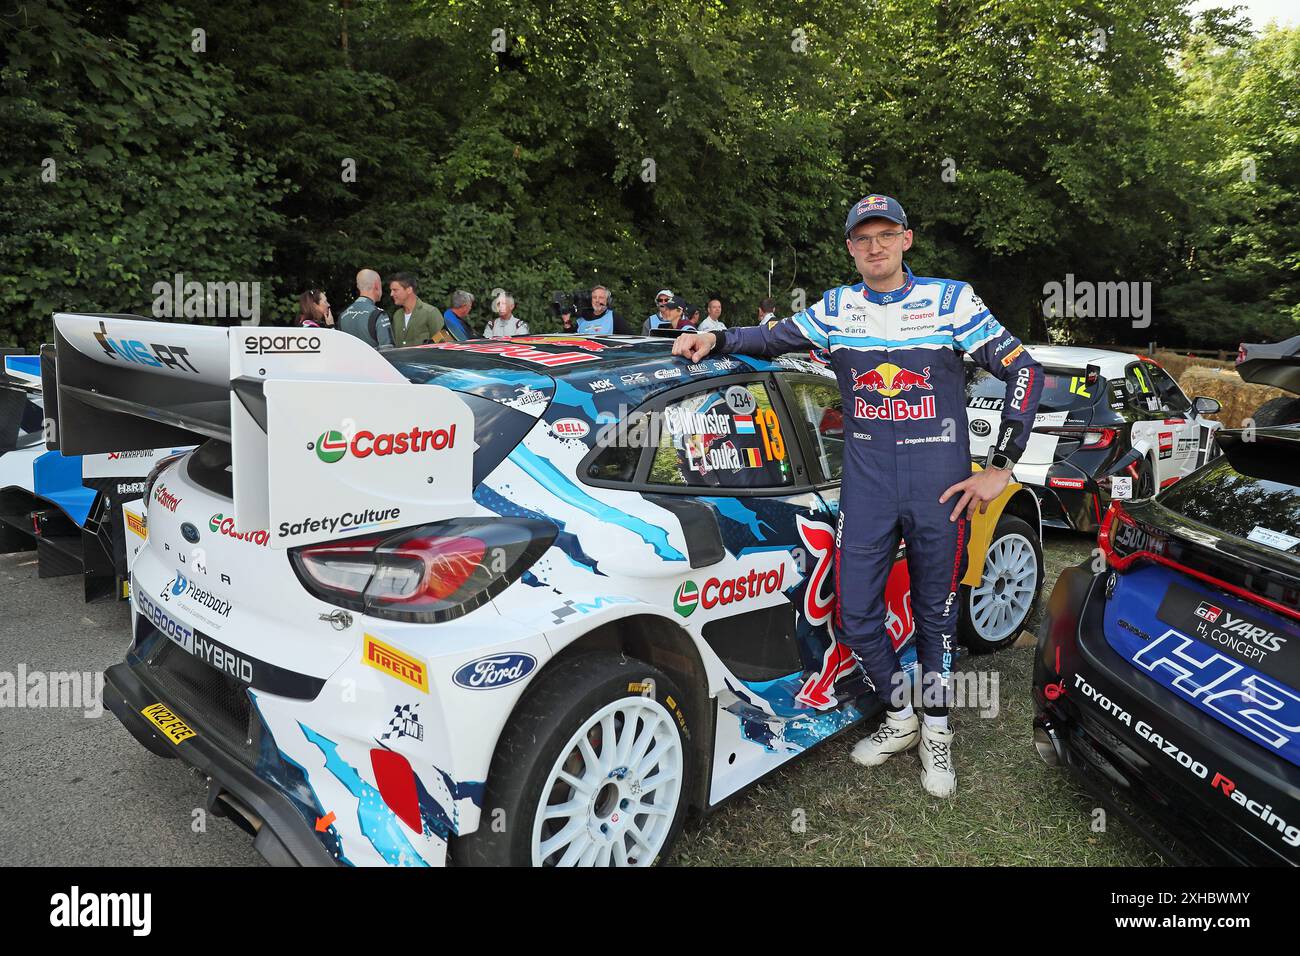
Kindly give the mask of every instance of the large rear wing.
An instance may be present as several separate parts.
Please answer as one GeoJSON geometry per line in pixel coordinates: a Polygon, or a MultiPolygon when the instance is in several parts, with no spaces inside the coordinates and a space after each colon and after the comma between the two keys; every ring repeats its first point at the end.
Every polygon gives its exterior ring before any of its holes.
{"type": "Polygon", "coordinates": [[[204,326],[154,322],[133,316],[58,313],[54,316],[57,392],[53,405],[58,447],[66,456],[187,445],[213,438],[230,445],[234,520],[239,531],[267,530],[272,548],[367,533],[382,525],[403,526],[467,514],[472,510],[474,419],[469,406],[454,392],[436,385],[414,385],[369,345],[339,330],[204,326]]]}

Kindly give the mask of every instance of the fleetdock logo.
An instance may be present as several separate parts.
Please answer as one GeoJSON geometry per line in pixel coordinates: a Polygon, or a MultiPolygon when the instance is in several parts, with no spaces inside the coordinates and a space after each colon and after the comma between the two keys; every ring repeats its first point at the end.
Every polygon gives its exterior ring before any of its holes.
{"type": "Polygon", "coordinates": [[[236,530],[233,518],[226,516],[222,513],[216,513],[210,517],[209,526],[210,530],[223,536],[265,547],[269,544],[269,531],[261,530],[241,532],[236,530]]]}
{"type": "Polygon", "coordinates": [[[171,512],[175,512],[182,499],[172,495],[161,482],[154,487],[152,497],[154,501],[171,512]]]}
{"type": "Polygon", "coordinates": [[[919,402],[909,402],[898,395],[914,390],[934,391],[930,381],[930,366],[919,372],[899,367],[892,363],[882,363],[873,369],[859,373],[856,369],[850,370],[853,377],[852,391],[863,390],[881,395],[886,400],[879,405],[869,403],[862,397],[855,398],[855,417],[868,420],[888,420],[897,421],[931,419],[936,417],[934,395],[923,396],[919,402]]]}
{"type": "Polygon", "coordinates": [[[292,334],[264,335],[249,336],[245,338],[244,355],[289,354],[319,354],[321,350],[321,338],[316,335],[292,334]]]}
{"type": "MultiPolygon", "coordinates": [[[[185,598],[226,618],[230,615],[232,604],[214,593],[198,586],[195,582],[188,579],[178,570],[170,586],[170,595],[179,598],[185,598]]],[[[163,596],[167,597],[166,590],[163,596]]]]}
{"type": "Polygon", "coordinates": [[[694,581],[686,581],[679,587],[674,597],[674,610],[683,617],[689,617],[698,606],[703,606],[706,610],[729,605],[782,591],[785,567],[783,562],[778,568],[767,571],[752,570],[746,575],[725,579],[712,577],[697,591],[694,581]]]}
{"type": "Polygon", "coordinates": [[[424,660],[389,645],[366,633],[363,648],[362,662],[368,666],[387,674],[424,693],[429,693],[428,667],[424,660]]]}
{"type": "Polygon", "coordinates": [[[327,464],[336,463],[349,454],[355,458],[381,457],[438,451],[454,448],[456,436],[456,425],[452,424],[449,428],[433,429],[422,429],[418,426],[412,427],[409,432],[377,433],[364,429],[356,431],[350,441],[341,431],[329,430],[320,435],[315,443],[309,443],[308,448],[314,450],[318,459],[327,464]]]}

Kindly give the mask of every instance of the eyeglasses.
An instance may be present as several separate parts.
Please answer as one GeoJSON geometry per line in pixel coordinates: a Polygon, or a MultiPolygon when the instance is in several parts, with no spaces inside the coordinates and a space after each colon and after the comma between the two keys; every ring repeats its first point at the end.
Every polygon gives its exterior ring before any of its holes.
{"type": "Polygon", "coordinates": [[[869,250],[874,243],[878,243],[882,249],[892,246],[904,235],[904,230],[886,232],[873,235],[862,235],[853,237],[849,240],[858,250],[869,250]]]}
{"type": "Polygon", "coordinates": [[[657,304],[661,306],[667,304],[670,300],[667,298],[660,298],[656,300],[657,304]]]}

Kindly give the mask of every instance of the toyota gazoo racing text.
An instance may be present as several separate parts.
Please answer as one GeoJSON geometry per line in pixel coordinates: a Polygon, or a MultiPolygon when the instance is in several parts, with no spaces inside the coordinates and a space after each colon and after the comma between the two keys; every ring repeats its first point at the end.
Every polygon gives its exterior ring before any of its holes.
{"type": "MultiPolygon", "coordinates": [[[[688,811],[712,807],[814,745],[880,711],[882,705],[832,632],[834,533],[845,438],[838,386],[823,366],[803,358],[676,360],[662,338],[554,336],[463,342],[378,352],[342,332],[320,329],[318,351],[249,349],[260,330],[130,322],[109,317],[56,315],[60,410],[71,451],[201,437],[201,446],[149,476],[147,540],[132,563],[133,639],[125,661],[108,670],[104,701],[148,750],[195,766],[211,779],[209,804],[254,835],[257,848],[274,863],[416,864],[652,865],[668,851],[688,811]],[[142,338],[186,363],[124,362],[95,336],[142,338]]],[[[1004,617],[1018,634],[1042,579],[1035,497],[1014,483],[971,527],[969,568],[961,586],[963,637],[977,651],[1002,646],[1004,617]],[[992,547],[1025,559],[988,569],[981,558],[992,547]],[[1022,604],[994,603],[1011,590],[1029,595],[1022,604]]],[[[915,667],[906,563],[897,560],[887,588],[887,629],[905,665],[915,667]]]]}
{"type": "Polygon", "coordinates": [[[1040,632],[1034,682],[1036,747],[1049,764],[1063,763],[1173,861],[1185,863],[1300,864],[1300,426],[1219,432],[1222,455],[1155,498],[1111,504],[1099,536],[1107,567],[1096,574],[1089,563],[1065,570],[1053,590],[1040,632]]]}
{"type": "MultiPolygon", "coordinates": [[[[1174,483],[1219,453],[1213,439],[1221,423],[1204,416],[1219,412],[1219,402],[1205,396],[1189,400],[1174,379],[1155,361],[1133,354],[1079,347],[1027,345],[1026,349],[1044,366],[1043,389],[1031,437],[1012,474],[1039,496],[1045,526],[1095,532],[1111,499],[1145,498],[1174,483]]],[[[1004,404],[1006,385],[986,371],[967,362],[966,396],[971,452],[980,461],[990,444],[1004,404]]]]}

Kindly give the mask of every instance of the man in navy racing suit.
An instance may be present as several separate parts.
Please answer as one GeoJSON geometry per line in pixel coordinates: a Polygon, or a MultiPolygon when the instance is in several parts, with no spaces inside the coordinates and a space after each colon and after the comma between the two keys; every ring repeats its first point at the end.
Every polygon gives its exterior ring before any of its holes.
{"type": "Polygon", "coordinates": [[[880,729],[856,744],[853,759],[869,767],[919,744],[924,788],[933,795],[947,797],[957,789],[948,712],[960,581],[964,574],[970,515],[1003,492],[1029,437],[1042,386],[1042,369],[1018,340],[999,323],[966,282],[914,276],[902,260],[914,239],[901,205],[891,197],[870,194],[850,209],[845,228],[846,245],[864,281],[827,291],[814,306],[774,324],[679,336],[672,351],[697,363],[710,353],[733,352],[764,357],[812,348],[827,350],[841,390],[845,453],[835,554],[835,636],[849,647],[889,709],[880,729]],[[901,534],[906,541],[924,720],[918,720],[885,625],[884,589],[901,534]],[[1007,395],[987,468],[971,475],[962,352],[1007,383],[1007,395]]]}

